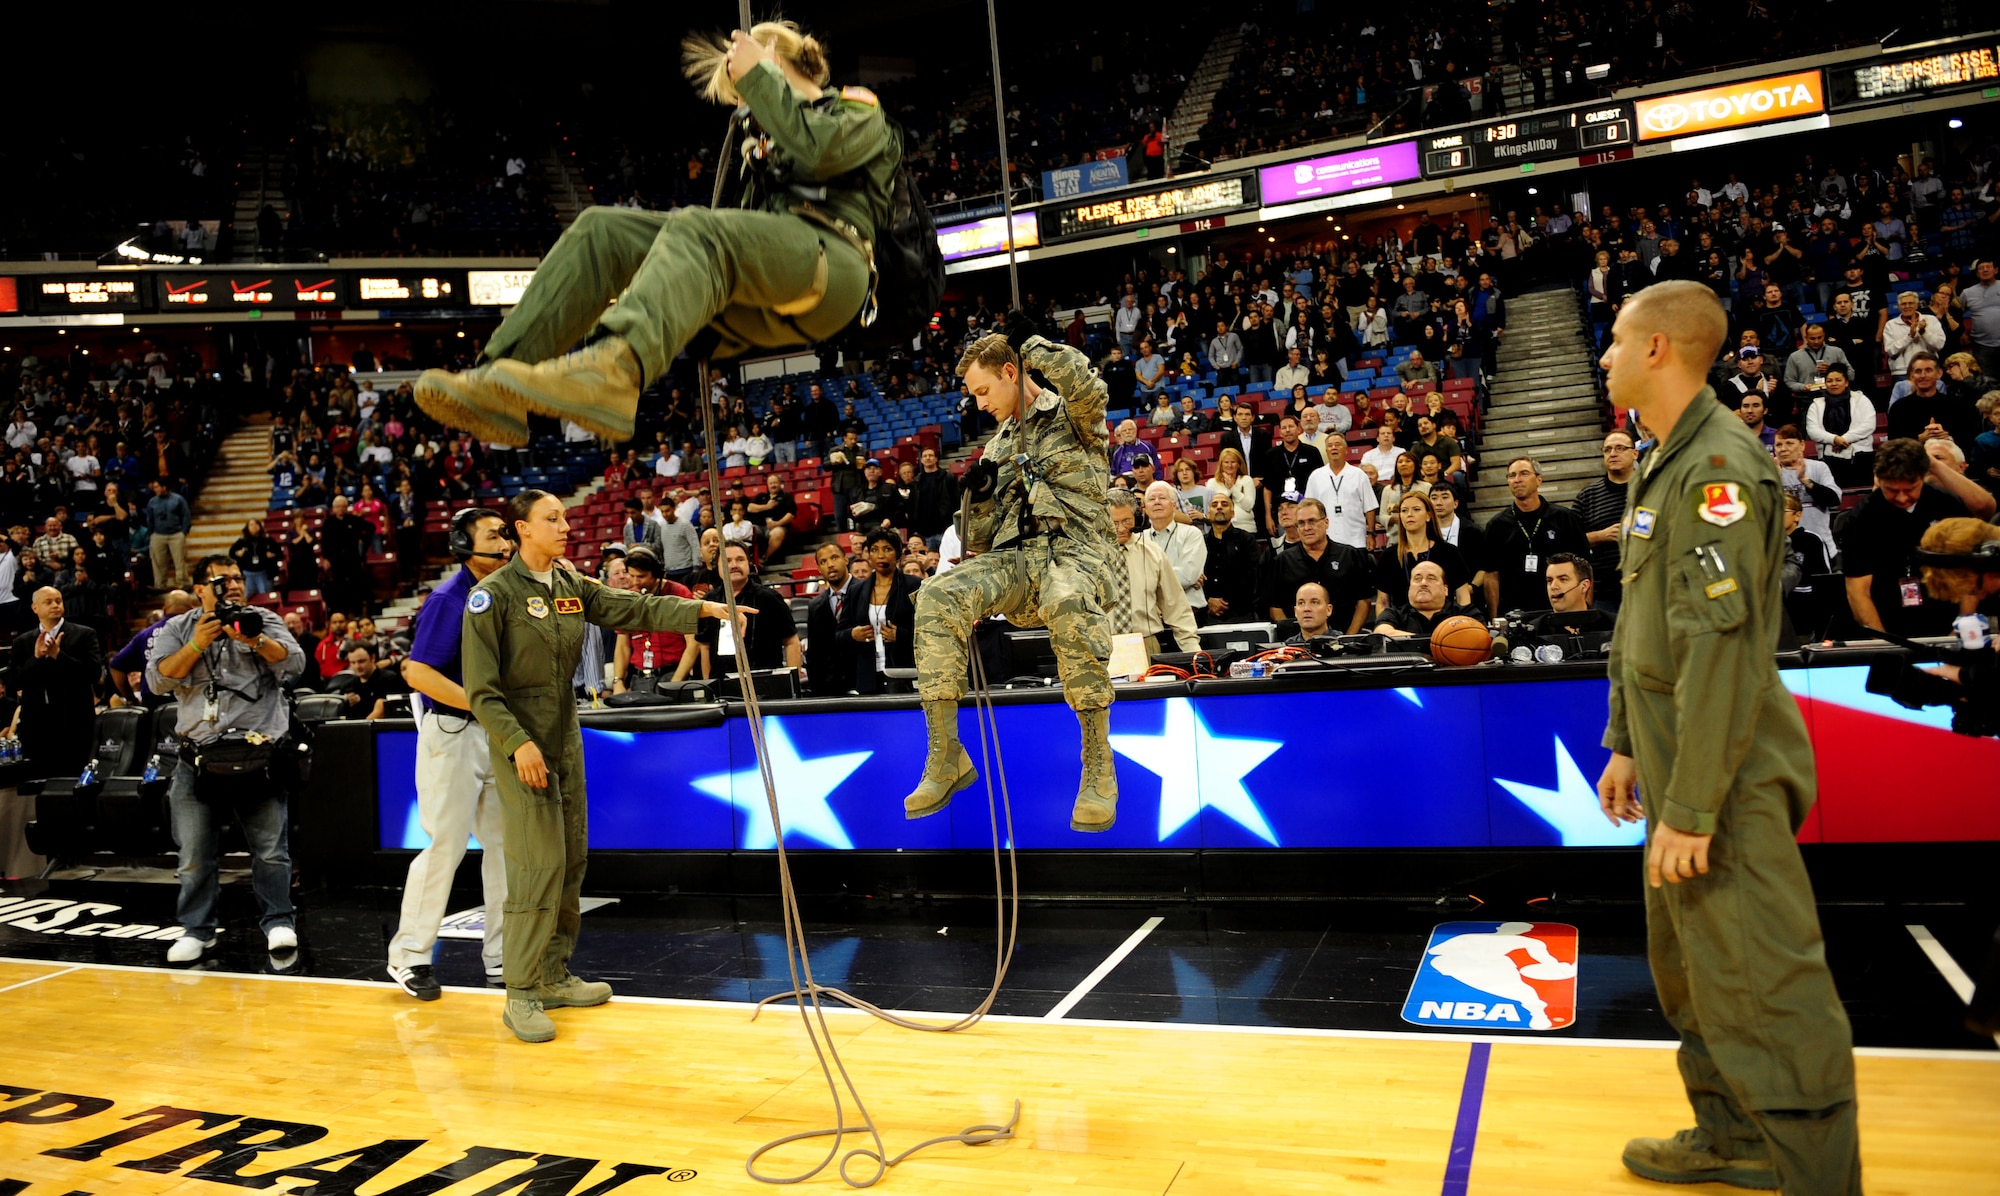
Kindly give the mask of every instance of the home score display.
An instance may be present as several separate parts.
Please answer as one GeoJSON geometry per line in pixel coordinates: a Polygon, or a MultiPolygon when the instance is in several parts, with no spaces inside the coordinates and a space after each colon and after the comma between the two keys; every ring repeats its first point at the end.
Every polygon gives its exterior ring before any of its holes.
{"type": "Polygon", "coordinates": [[[1610,103],[1557,112],[1510,117],[1430,134],[1420,138],[1425,177],[1434,178],[1574,156],[1632,142],[1631,112],[1624,104],[1610,103]]]}

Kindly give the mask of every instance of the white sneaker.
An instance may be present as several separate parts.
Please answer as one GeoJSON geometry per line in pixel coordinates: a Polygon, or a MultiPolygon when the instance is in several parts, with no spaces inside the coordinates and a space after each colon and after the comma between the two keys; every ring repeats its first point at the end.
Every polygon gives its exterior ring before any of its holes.
{"type": "Polygon", "coordinates": [[[186,934],[172,942],[167,956],[169,963],[190,963],[198,960],[206,949],[213,947],[217,940],[212,937],[204,941],[186,934]]]}
{"type": "Polygon", "coordinates": [[[278,925],[267,931],[267,950],[274,954],[296,951],[298,945],[298,940],[294,927],[287,925],[278,925]]]}

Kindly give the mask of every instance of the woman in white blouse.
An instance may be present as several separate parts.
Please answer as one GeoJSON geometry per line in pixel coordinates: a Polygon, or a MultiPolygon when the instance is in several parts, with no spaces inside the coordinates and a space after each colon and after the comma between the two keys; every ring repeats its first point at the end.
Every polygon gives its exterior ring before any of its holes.
{"type": "Polygon", "coordinates": [[[742,468],[747,466],[749,442],[734,424],[728,428],[722,447],[725,468],[742,468]]]}
{"type": "Polygon", "coordinates": [[[1825,377],[1825,391],[1813,399],[1806,414],[1806,432],[1842,487],[1864,487],[1872,484],[1872,454],[1878,415],[1870,400],[1863,393],[1851,389],[1847,370],[1837,364],[1829,368],[1825,377]]]}
{"type": "Polygon", "coordinates": [[[1232,525],[1254,535],[1257,531],[1256,516],[1256,487],[1254,479],[1250,477],[1241,454],[1236,448],[1223,448],[1218,456],[1216,474],[1208,483],[1209,490],[1229,494],[1234,505],[1232,525]]]}

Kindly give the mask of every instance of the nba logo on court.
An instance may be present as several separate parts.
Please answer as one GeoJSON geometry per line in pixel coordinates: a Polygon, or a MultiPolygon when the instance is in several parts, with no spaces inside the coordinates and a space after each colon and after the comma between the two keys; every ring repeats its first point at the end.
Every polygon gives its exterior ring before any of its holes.
{"type": "Polygon", "coordinates": [[[1579,932],[1572,925],[1532,922],[1465,921],[1443,924],[1434,929],[1403,1010],[1403,1019],[1414,1024],[1465,1028],[1551,1030],[1574,1023],[1579,932]]]}

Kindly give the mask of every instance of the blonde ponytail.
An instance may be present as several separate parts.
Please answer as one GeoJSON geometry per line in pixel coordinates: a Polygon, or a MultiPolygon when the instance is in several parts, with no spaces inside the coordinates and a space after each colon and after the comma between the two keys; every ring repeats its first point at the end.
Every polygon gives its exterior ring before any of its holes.
{"type": "MultiPolygon", "coordinates": [[[[729,39],[718,33],[688,35],[683,42],[683,71],[700,95],[711,102],[733,106],[743,102],[728,74],[729,39]]],[[[788,20],[760,22],[749,31],[752,38],[814,84],[823,87],[831,80],[826,50],[817,39],[803,32],[796,23],[788,20]]]]}

